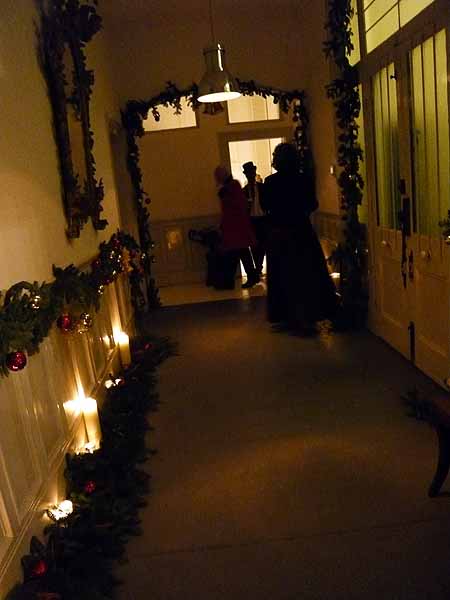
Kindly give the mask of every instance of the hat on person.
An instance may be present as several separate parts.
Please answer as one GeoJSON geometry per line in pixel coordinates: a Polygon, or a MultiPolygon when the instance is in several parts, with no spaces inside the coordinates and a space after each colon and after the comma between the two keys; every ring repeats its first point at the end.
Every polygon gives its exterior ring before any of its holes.
{"type": "Polygon", "coordinates": [[[252,171],[257,169],[256,165],[251,161],[250,161],[243,164],[242,167],[244,173],[248,171],[252,171]]]}

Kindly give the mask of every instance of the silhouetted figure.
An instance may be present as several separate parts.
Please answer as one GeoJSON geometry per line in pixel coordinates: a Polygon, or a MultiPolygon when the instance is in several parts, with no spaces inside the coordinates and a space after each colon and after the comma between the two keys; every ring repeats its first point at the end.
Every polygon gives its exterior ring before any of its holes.
{"type": "Polygon", "coordinates": [[[239,260],[241,260],[247,275],[247,282],[241,287],[249,288],[255,285],[259,280],[254,266],[252,257],[249,247],[253,247],[257,243],[251,223],[247,208],[247,202],[239,182],[233,179],[229,172],[223,167],[219,166],[215,169],[214,176],[219,189],[218,193],[221,203],[221,249],[227,258],[227,273],[225,287],[230,289],[234,288],[234,281],[236,270],[239,260]]]}
{"type": "Polygon", "coordinates": [[[267,177],[264,183],[264,202],[269,214],[269,238],[267,254],[268,318],[270,322],[286,324],[291,328],[306,333],[312,332],[317,321],[333,317],[337,307],[337,298],[334,285],[329,275],[326,263],[320,243],[310,221],[310,215],[318,206],[310,178],[299,172],[298,154],[294,144],[283,143],[276,147],[273,154],[273,166],[277,172],[267,177]]]}
{"type": "Polygon", "coordinates": [[[264,203],[263,188],[263,183],[257,181],[257,168],[252,161],[243,164],[242,168],[248,182],[243,189],[245,195],[247,199],[249,212],[251,220],[255,233],[257,242],[255,247],[252,250],[256,271],[259,277],[262,273],[263,263],[266,252],[267,238],[267,217],[264,203]]]}

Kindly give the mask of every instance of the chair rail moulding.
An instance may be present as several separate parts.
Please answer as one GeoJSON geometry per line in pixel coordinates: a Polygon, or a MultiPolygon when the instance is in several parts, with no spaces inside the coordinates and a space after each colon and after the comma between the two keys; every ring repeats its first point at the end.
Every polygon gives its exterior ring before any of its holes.
{"type": "Polygon", "coordinates": [[[53,114],[53,124],[55,140],[58,150],[63,200],[67,223],[66,233],[69,238],[78,238],[84,225],[91,219],[95,229],[104,230],[108,221],[100,217],[104,193],[102,180],[97,180],[95,159],[93,154],[94,136],[91,127],[89,110],[90,100],[94,83],[94,72],[87,67],[85,52],[85,46],[101,28],[101,19],[95,8],[96,0],[38,0],[40,16],[40,28],[37,33],[38,37],[38,53],[43,74],[47,83],[48,92],[53,114]]]}

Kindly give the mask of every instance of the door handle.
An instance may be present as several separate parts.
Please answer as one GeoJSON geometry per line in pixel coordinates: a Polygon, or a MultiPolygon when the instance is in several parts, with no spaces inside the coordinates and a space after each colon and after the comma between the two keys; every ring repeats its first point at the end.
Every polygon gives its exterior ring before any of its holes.
{"type": "Polygon", "coordinates": [[[422,260],[426,261],[430,261],[431,259],[431,254],[430,250],[422,250],[420,253],[422,260]]]}
{"type": "Polygon", "coordinates": [[[390,248],[391,246],[390,242],[386,240],[382,240],[381,242],[381,246],[385,248],[390,248]]]}
{"type": "Polygon", "coordinates": [[[403,197],[402,202],[402,209],[398,213],[398,219],[402,233],[403,237],[410,237],[411,233],[411,225],[410,221],[411,217],[411,203],[409,197],[403,197]]]}
{"type": "Polygon", "coordinates": [[[414,255],[412,249],[409,253],[408,260],[408,276],[410,281],[414,281],[414,255]]]}

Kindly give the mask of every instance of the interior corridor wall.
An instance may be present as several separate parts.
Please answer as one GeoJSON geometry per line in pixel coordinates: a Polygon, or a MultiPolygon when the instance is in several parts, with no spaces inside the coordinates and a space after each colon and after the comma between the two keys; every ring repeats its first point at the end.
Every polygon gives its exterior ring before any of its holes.
{"type": "MultiPolygon", "coordinates": [[[[286,89],[302,88],[306,90],[311,119],[311,141],[314,153],[317,181],[317,193],[321,210],[338,214],[338,198],[336,180],[330,173],[330,165],[336,162],[333,107],[325,94],[325,85],[330,79],[329,66],[322,53],[322,44],[325,38],[326,0],[282,0],[275,2],[241,2],[218,0],[213,4],[217,38],[225,45],[227,63],[235,76],[286,89]]],[[[109,4],[102,7],[106,17],[117,91],[122,105],[129,99],[147,99],[163,90],[169,79],[181,88],[201,79],[204,70],[203,47],[210,43],[208,3],[179,3],[175,6],[160,2],[152,4],[151,10],[141,7],[136,13],[130,4],[122,13],[119,6],[109,4]]],[[[156,178],[170,180],[174,169],[186,173],[186,186],[195,185],[197,189],[180,190],[178,204],[182,211],[192,211],[197,214],[211,213],[212,206],[210,196],[214,189],[211,183],[211,166],[218,157],[217,144],[211,136],[209,149],[196,146],[196,131],[160,134],[161,146],[144,138],[142,147],[151,147],[164,155],[180,136],[185,135],[187,154],[173,156],[156,178]],[[191,206],[192,202],[197,202],[197,208],[191,206]],[[163,146],[163,141],[168,140],[168,146],[163,146]]],[[[143,161],[144,179],[150,193],[152,185],[151,160],[146,155],[143,161]]],[[[172,192],[167,197],[165,218],[173,215],[175,210],[172,192]]],[[[164,218],[156,202],[150,209],[154,219],[164,218]]],[[[223,125],[222,115],[215,118],[223,125]]]]}
{"type": "Polygon", "coordinates": [[[85,226],[79,239],[70,241],[65,236],[66,223],[63,208],[58,160],[52,128],[51,111],[45,82],[37,60],[37,41],[35,28],[39,21],[33,3],[28,0],[3,0],[0,24],[0,104],[1,108],[0,165],[0,245],[3,251],[0,260],[0,288],[4,288],[19,280],[49,279],[52,264],[83,263],[92,257],[100,241],[109,237],[119,224],[119,218],[107,126],[108,116],[117,113],[117,102],[109,76],[110,65],[105,46],[105,38],[101,31],[88,46],[87,53],[88,67],[94,69],[96,78],[91,107],[91,118],[95,141],[94,150],[98,177],[103,179],[105,191],[103,216],[109,220],[109,227],[103,232],[95,232],[90,222],[85,226]]]}
{"type": "MultiPolygon", "coordinates": [[[[91,123],[95,140],[94,151],[98,177],[103,179],[105,191],[103,215],[110,223],[105,231],[96,233],[89,222],[77,240],[69,241],[65,236],[66,222],[63,208],[57,152],[53,135],[51,110],[45,82],[38,63],[36,28],[39,23],[34,1],[26,0],[3,0],[1,4],[0,37],[0,288],[2,292],[16,282],[51,280],[53,265],[83,264],[93,258],[101,241],[108,238],[119,225],[119,213],[112,165],[108,123],[119,111],[110,76],[111,67],[104,35],[100,32],[87,48],[87,63],[95,72],[95,82],[91,106],[91,123]]],[[[0,381],[0,598],[5,598],[8,590],[21,576],[20,557],[28,551],[31,534],[41,535],[46,524],[43,510],[63,494],[62,471],[65,452],[83,441],[82,417],[69,419],[62,406],[76,397],[82,384],[87,395],[100,388],[104,370],[110,368],[117,355],[115,347],[105,346],[102,339],[112,328],[129,324],[130,314],[125,291],[118,282],[109,288],[102,301],[103,307],[90,333],[67,340],[55,327],[37,355],[30,357],[24,370],[0,381]]]]}

